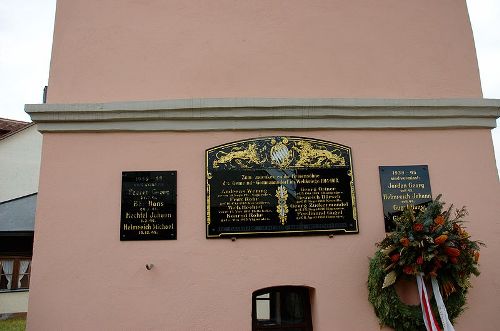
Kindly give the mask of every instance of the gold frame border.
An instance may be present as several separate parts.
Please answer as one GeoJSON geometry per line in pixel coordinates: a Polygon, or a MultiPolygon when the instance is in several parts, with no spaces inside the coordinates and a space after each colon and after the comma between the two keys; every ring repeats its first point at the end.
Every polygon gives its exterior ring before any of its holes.
{"type": "Polygon", "coordinates": [[[228,143],[215,146],[210,148],[205,151],[205,156],[206,202],[206,238],[223,238],[228,236],[263,235],[294,233],[302,233],[305,235],[316,232],[325,232],[331,234],[338,232],[342,232],[346,234],[351,233],[359,233],[359,225],[356,201],[355,190],[353,166],[351,148],[347,146],[340,144],[320,139],[307,137],[291,136],[263,136],[265,137],[252,138],[239,140],[228,143]],[[314,142],[320,142],[332,145],[336,148],[345,150],[349,157],[349,172],[351,179],[350,183],[351,191],[351,199],[353,220],[355,221],[355,230],[336,229],[320,230],[292,230],[288,231],[254,232],[228,232],[217,235],[209,235],[209,227],[211,223],[210,202],[210,188],[209,179],[211,178],[211,174],[208,170],[208,165],[209,153],[217,149],[225,147],[229,147],[243,143],[261,140],[277,138],[279,137],[294,138],[314,142]]]}

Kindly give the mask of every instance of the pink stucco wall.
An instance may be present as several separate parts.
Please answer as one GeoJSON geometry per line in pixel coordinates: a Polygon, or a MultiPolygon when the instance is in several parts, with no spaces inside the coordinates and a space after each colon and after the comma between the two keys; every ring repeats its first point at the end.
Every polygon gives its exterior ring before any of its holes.
{"type": "Polygon", "coordinates": [[[232,0],[161,0],[139,1],[105,0],[58,0],[48,98],[49,103],[94,102],[219,97],[322,97],[365,98],[426,98],[481,97],[478,68],[465,0],[375,1],[366,0],[262,1],[232,0]]]}
{"type": "MultiPolygon", "coordinates": [[[[251,293],[260,288],[277,285],[306,285],[315,289],[312,297],[314,331],[347,330],[379,330],[378,322],[367,299],[368,258],[375,252],[374,243],[384,238],[384,231],[378,165],[428,164],[434,194],[443,193],[448,201],[470,207],[470,233],[488,244],[481,257],[481,277],[473,280],[469,307],[458,321],[457,330],[496,330],[500,305],[494,294],[499,292],[500,264],[496,253],[500,253],[499,191],[490,133],[488,129],[450,130],[367,130],[98,133],[44,133],[28,322],[29,330],[249,330],[251,326],[251,293]],[[352,147],[360,233],[355,235],[240,239],[236,241],[205,239],[205,184],[204,153],[207,148],[239,139],[273,135],[294,135],[328,140],[352,147]],[[178,240],[119,242],[121,172],[129,170],[178,170],[178,240]],[[146,272],[145,263],[154,263],[155,267],[146,272]]],[[[464,0],[381,1],[341,0],[308,1],[178,0],[127,1],[117,0],[58,0],[48,99],[50,103],[73,103],[215,97],[478,98],[482,96],[471,30],[464,0]]]]}
{"type": "Polygon", "coordinates": [[[497,220],[499,191],[489,132],[485,130],[393,130],[387,131],[343,130],[337,131],[297,131],[292,134],[329,140],[352,146],[360,233],[329,238],[325,236],[219,240],[205,240],[205,188],[204,152],[207,148],[233,140],[261,136],[290,134],[285,132],[154,133],[45,134],[36,227],[35,254],[29,312],[29,328],[35,330],[249,330],[251,325],[251,295],[254,290],[274,285],[297,284],[315,288],[313,302],[315,331],[344,330],[378,330],[378,323],[367,298],[366,282],[369,258],[375,251],[374,243],[382,239],[384,232],[378,173],[378,165],[429,164],[433,193],[443,193],[448,201],[469,206],[470,216],[469,230],[475,238],[484,240],[488,245],[481,257],[482,276],[472,280],[474,286],[469,295],[469,307],[456,324],[458,330],[495,330],[500,304],[494,295],[499,289],[500,268],[497,254],[500,250],[499,227],[497,220]],[[121,172],[125,170],[178,170],[178,237],[177,241],[119,242],[121,172]],[[155,264],[151,271],[146,271],[145,263],[155,264]]]}

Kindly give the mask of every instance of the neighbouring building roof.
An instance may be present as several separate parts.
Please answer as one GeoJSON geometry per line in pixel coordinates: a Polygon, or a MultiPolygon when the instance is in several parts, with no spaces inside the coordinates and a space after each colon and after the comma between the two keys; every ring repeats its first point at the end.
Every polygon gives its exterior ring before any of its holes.
{"type": "Polygon", "coordinates": [[[19,130],[31,124],[31,123],[27,122],[14,120],[10,119],[0,118],[0,137],[2,137],[9,134],[19,130]]]}
{"type": "Polygon", "coordinates": [[[0,203],[0,232],[21,231],[34,231],[35,211],[36,209],[37,193],[36,193],[0,203]]]}

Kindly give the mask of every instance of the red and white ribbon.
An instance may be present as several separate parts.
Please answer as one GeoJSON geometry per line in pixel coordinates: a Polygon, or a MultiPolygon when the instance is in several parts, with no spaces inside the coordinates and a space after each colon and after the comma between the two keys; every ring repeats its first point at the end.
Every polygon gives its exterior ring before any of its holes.
{"type": "Polygon", "coordinates": [[[418,288],[421,307],[423,315],[424,322],[427,331],[441,331],[439,325],[432,312],[432,311],[426,287],[423,278],[423,273],[421,273],[416,275],[416,277],[418,288]]]}
{"type": "MultiPolygon", "coordinates": [[[[427,331],[441,331],[441,330],[437,321],[433,314],[431,307],[424,280],[423,279],[423,273],[421,273],[416,275],[420,301],[425,326],[427,331]]],[[[453,326],[448,316],[446,308],[439,289],[439,285],[436,278],[432,276],[431,281],[434,295],[438,308],[439,315],[443,326],[443,331],[455,331],[453,326]]]]}
{"type": "Polygon", "coordinates": [[[443,327],[444,331],[455,331],[453,326],[450,320],[449,319],[445,305],[440,292],[439,289],[439,285],[437,279],[434,277],[432,277],[431,280],[434,296],[435,299],[438,307],[438,310],[443,327]]]}

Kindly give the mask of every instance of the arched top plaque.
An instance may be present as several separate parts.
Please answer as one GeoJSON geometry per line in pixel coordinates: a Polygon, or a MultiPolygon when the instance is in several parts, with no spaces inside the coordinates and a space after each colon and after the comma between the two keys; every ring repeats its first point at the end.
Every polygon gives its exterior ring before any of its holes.
{"type": "Polygon", "coordinates": [[[302,234],[358,233],[358,228],[351,151],[349,147],[331,142],[311,138],[282,136],[273,136],[237,141],[211,148],[206,151],[207,238],[213,238],[243,236],[266,236],[302,234]]]}

